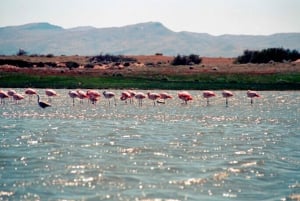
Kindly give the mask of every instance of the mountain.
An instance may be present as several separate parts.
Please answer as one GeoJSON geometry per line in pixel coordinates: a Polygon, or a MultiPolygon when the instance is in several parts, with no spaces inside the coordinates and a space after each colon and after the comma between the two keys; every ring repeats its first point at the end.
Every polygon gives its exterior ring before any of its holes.
{"type": "Polygon", "coordinates": [[[300,50],[300,33],[282,33],[265,36],[266,35],[227,35],[215,36],[204,33],[182,32],[174,32],[158,22],[152,22],[142,23],[120,27],[102,28],[97,28],[88,26],[65,29],[61,27],[43,22],[45,23],[34,23],[17,26],[0,27],[0,54],[9,55],[17,53],[20,48],[32,54],[76,55],[94,55],[104,53],[130,55],[136,55],[162,53],[165,55],[175,55],[180,54],[184,55],[193,54],[198,54],[202,56],[207,56],[216,57],[220,56],[225,57],[235,57],[242,54],[244,50],[248,49],[253,50],[260,50],[265,48],[278,47],[300,50]]]}

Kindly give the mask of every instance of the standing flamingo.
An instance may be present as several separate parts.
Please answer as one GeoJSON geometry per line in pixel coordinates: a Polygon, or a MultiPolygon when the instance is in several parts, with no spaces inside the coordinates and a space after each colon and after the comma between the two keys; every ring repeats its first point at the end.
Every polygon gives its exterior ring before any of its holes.
{"type": "Polygon", "coordinates": [[[18,93],[15,93],[13,96],[14,101],[15,99],[16,104],[18,104],[20,100],[23,100],[24,98],[24,96],[18,93]]]}
{"type": "Polygon", "coordinates": [[[51,102],[51,97],[57,96],[58,95],[56,91],[52,89],[45,89],[45,93],[48,97],[48,101],[51,102]]]}
{"type": "Polygon", "coordinates": [[[138,92],[137,94],[136,92],[135,98],[138,99],[139,106],[142,106],[142,102],[145,97],[146,99],[146,95],[144,93],[140,92],[138,92]]]}
{"type": "Polygon", "coordinates": [[[80,98],[80,103],[82,104],[83,103],[83,99],[84,99],[88,98],[87,93],[82,90],[78,90],[76,91],[78,95],[79,100],[80,98]]]}
{"type": "Polygon", "coordinates": [[[125,103],[127,103],[127,99],[130,99],[131,98],[131,94],[127,91],[123,91],[122,93],[121,91],[121,95],[120,100],[125,101],[125,103]]]}
{"type": "Polygon", "coordinates": [[[7,91],[7,93],[12,101],[13,98],[13,95],[18,92],[14,91],[16,90],[10,89],[7,91]]]}
{"type": "Polygon", "coordinates": [[[155,100],[159,99],[160,98],[160,94],[151,92],[148,92],[147,95],[150,100],[153,100],[154,107],[155,105],[155,100]]]}
{"type": "Polygon", "coordinates": [[[115,93],[108,91],[103,91],[103,96],[108,100],[109,106],[110,104],[110,99],[113,98],[114,100],[114,105],[116,105],[115,94],[115,93]]]}
{"type": "Polygon", "coordinates": [[[178,95],[179,99],[183,100],[186,105],[188,101],[193,100],[192,95],[191,97],[191,93],[190,95],[187,91],[182,91],[178,93],[178,95]]]}
{"type": "Polygon", "coordinates": [[[0,90],[0,94],[1,104],[5,104],[4,98],[5,100],[5,98],[9,98],[9,97],[8,93],[2,90],[0,90]]]}
{"type": "Polygon", "coordinates": [[[29,102],[31,102],[32,95],[33,95],[37,94],[36,90],[35,90],[31,88],[28,88],[25,90],[25,94],[29,96],[29,102]]]}
{"type": "Polygon", "coordinates": [[[207,99],[207,105],[209,105],[209,98],[216,96],[216,94],[212,91],[204,91],[203,93],[203,97],[207,99]]]}
{"type": "Polygon", "coordinates": [[[228,98],[232,97],[233,95],[233,93],[231,91],[225,90],[222,92],[222,96],[226,99],[226,107],[228,107],[228,98]]]}
{"type": "Polygon", "coordinates": [[[256,91],[248,90],[247,93],[247,97],[251,98],[251,106],[253,103],[253,98],[257,97],[261,97],[260,96],[256,91]]]}
{"type": "Polygon", "coordinates": [[[77,92],[75,91],[69,91],[68,94],[72,99],[73,101],[73,107],[75,104],[75,98],[77,98],[79,96],[77,92]]]}
{"type": "Polygon", "coordinates": [[[44,109],[44,108],[49,107],[52,105],[48,103],[43,101],[40,101],[40,96],[37,94],[36,93],[37,97],[37,101],[39,106],[44,109]]]}
{"type": "Polygon", "coordinates": [[[99,100],[101,96],[99,92],[94,90],[88,90],[86,94],[87,94],[87,96],[92,103],[93,104],[94,104],[99,100]]]}
{"type": "Polygon", "coordinates": [[[130,103],[133,103],[133,100],[135,99],[133,99],[137,93],[136,92],[132,90],[128,90],[128,91],[130,95],[130,99],[129,97],[130,103]]]}
{"type": "Polygon", "coordinates": [[[172,99],[173,97],[169,94],[165,92],[161,92],[163,93],[160,93],[160,99],[164,100],[163,101],[159,100],[156,102],[161,103],[165,104],[165,100],[168,99],[172,99]]]}

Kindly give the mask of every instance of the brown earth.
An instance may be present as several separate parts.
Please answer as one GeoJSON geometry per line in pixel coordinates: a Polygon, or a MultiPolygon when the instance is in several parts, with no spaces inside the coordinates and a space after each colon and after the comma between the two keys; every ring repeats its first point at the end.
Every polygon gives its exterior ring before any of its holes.
{"type": "Polygon", "coordinates": [[[215,58],[207,57],[202,57],[202,63],[198,65],[184,66],[172,66],[170,63],[175,57],[159,55],[141,55],[137,56],[127,56],[130,57],[136,58],[137,62],[129,65],[131,66],[126,67],[122,64],[115,64],[95,65],[94,68],[85,68],[84,66],[89,63],[89,56],[58,56],[50,57],[42,56],[44,57],[36,56],[35,57],[29,56],[0,56],[0,59],[16,59],[31,62],[55,62],[60,67],[43,67],[23,68],[7,65],[0,66],[0,72],[15,72],[40,75],[68,75],[72,76],[83,75],[95,76],[112,75],[133,76],[144,75],[142,76],[163,75],[187,75],[207,73],[226,74],[267,74],[300,72],[300,62],[282,63],[254,64],[234,64],[234,58],[227,58],[219,57],[215,58]],[[70,69],[66,67],[64,63],[68,61],[72,61],[81,64],[79,68],[70,69]]]}

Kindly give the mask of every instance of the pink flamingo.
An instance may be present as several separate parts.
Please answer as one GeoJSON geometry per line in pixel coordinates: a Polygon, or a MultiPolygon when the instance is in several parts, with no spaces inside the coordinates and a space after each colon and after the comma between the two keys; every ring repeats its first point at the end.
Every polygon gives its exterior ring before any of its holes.
{"type": "Polygon", "coordinates": [[[127,103],[127,99],[130,99],[131,98],[131,94],[127,91],[123,91],[122,93],[121,91],[121,95],[120,100],[125,101],[125,103],[127,103]]]}
{"type": "Polygon", "coordinates": [[[222,92],[222,96],[226,99],[226,107],[228,107],[228,98],[232,97],[233,95],[233,93],[231,91],[225,90],[222,92]]]}
{"type": "Polygon", "coordinates": [[[193,100],[192,95],[191,97],[191,93],[190,95],[187,91],[182,91],[178,93],[178,98],[184,101],[184,102],[186,105],[188,101],[193,100]]]}
{"type": "Polygon", "coordinates": [[[21,99],[22,101],[24,98],[24,96],[18,93],[15,93],[13,96],[13,98],[16,102],[17,105],[21,99]]]}
{"type": "Polygon", "coordinates": [[[31,101],[32,95],[33,95],[37,94],[36,90],[35,90],[31,88],[27,88],[25,91],[25,94],[29,96],[29,103],[31,101]]]}
{"type": "Polygon", "coordinates": [[[165,100],[174,98],[169,94],[165,92],[161,92],[163,93],[160,93],[160,100],[157,100],[157,103],[160,103],[165,104],[165,100]]]}
{"type": "Polygon", "coordinates": [[[9,97],[8,93],[2,90],[0,90],[0,94],[1,104],[5,104],[4,98],[5,100],[5,98],[9,98],[9,97]]]}
{"type": "Polygon", "coordinates": [[[92,103],[93,104],[94,104],[99,100],[101,96],[99,92],[95,90],[88,90],[87,93],[86,93],[89,99],[92,103]]]}
{"type": "Polygon", "coordinates": [[[153,101],[154,107],[155,105],[155,100],[159,99],[160,98],[160,94],[156,93],[154,93],[148,92],[147,95],[149,99],[153,101]]]}
{"type": "Polygon", "coordinates": [[[48,97],[49,102],[51,102],[51,97],[57,96],[58,95],[56,91],[52,89],[45,89],[45,93],[48,97]]]}
{"type": "Polygon", "coordinates": [[[136,92],[132,90],[128,90],[128,91],[130,94],[130,99],[129,97],[130,103],[133,103],[134,98],[133,100],[134,96],[135,98],[136,92]]]}
{"type": "Polygon", "coordinates": [[[7,91],[7,93],[11,99],[13,99],[13,95],[18,92],[14,91],[16,90],[10,89],[7,91]]]}
{"type": "Polygon", "coordinates": [[[138,99],[139,105],[140,106],[142,106],[142,102],[144,98],[145,100],[146,96],[144,93],[140,92],[138,92],[137,94],[136,92],[135,98],[138,99]]]}
{"type": "Polygon", "coordinates": [[[251,98],[251,106],[253,103],[253,98],[257,97],[261,97],[260,96],[256,91],[248,90],[247,93],[247,97],[251,98]]]}
{"type": "Polygon", "coordinates": [[[82,90],[78,90],[76,91],[78,95],[79,100],[80,98],[80,103],[82,104],[83,103],[83,99],[84,99],[88,98],[87,93],[82,90]]]}
{"type": "Polygon", "coordinates": [[[72,99],[73,101],[73,107],[75,104],[75,98],[77,98],[79,96],[77,92],[75,91],[69,91],[68,94],[72,99]]]}
{"type": "Polygon", "coordinates": [[[207,99],[207,105],[209,105],[209,98],[216,96],[216,94],[212,91],[203,91],[203,97],[207,99]]]}
{"type": "Polygon", "coordinates": [[[103,91],[103,96],[108,100],[109,106],[110,104],[110,99],[113,98],[114,100],[114,105],[116,105],[115,94],[115,93],[108,91],[103,91]]]}

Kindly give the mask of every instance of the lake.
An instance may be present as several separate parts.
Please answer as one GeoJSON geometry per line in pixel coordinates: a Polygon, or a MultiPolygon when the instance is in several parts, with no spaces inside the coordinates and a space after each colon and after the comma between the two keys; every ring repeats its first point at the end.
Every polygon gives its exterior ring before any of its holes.
{"type": "MultiPolygon", "coordinates": [[[[184,106],[177,96],[177,91],[166,91],[174,96],[164,104],[153,105],[151,100],[145,99],[142,106],[138,106],[137,101],[133,104],[126,104],[117,98],[117,105],[109,104],[102,96],[99,102],[94,105],[87,102],[81,104],[76,99],[74,107],[66,89],[56,90],[60,95],[51,99],[52,107],[43,109],[38,106],[35,98],[29,102],[28,97],[17,104],[8,100],[0,106],[0,147],[0,200],[151,200],[291,200],[294,195],[300,195],[300,91],[260,91],[261,98],[255,99],[252,105],[246,95],[246,91],[233,91],[234,95],[229,101],[229,105],[225,108],[225,101],[220,91],[214,91],[218,96],[211,98],[208,107],[201,91],[189,91],[195,99],[184,106]]],[[[38,89],[42,99],[47,100],[43,89],[38,89]]],[[[119,97],[121,90],[113,90],[119,97]]],[[[25,89],[14,89],[23,93],[25,89]]]]}

